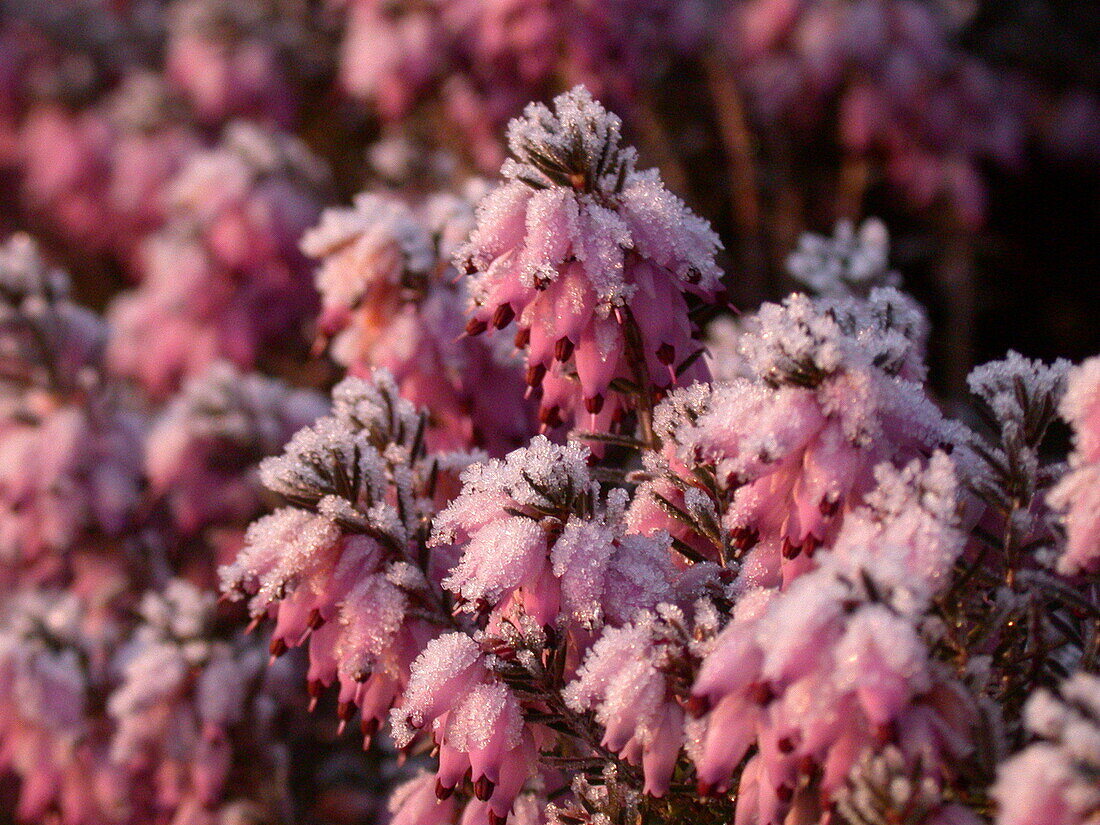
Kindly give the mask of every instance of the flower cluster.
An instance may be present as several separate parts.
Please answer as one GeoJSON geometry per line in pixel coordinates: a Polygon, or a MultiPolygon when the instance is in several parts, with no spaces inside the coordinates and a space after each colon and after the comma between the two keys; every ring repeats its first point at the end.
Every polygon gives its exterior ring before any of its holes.
{"type": "Polygon", "coordinates": [[[1067,545],[1058,565],[1063,573],[1071,574],[1081,571],[1096,572],[1100,567],[1100,510],[1097,506],[1100,487],[1100,359],[1092,358],[1072,370],[1068,379],[1068,387],[1061,405],[1062,415],[1075,427],[1076,449],[1070,456],[1071,469],[1051,492],[1048,500],[1055,507],[1064,511],[1067,545]]]}
{"type": "Polygon", "coordinates": [[[637,171],[635,150],[620,145],[621,120],[610,114],[581,87],[554,99],[554,111],[535,103],[509,125],[509,147],[514,157],[502,167],[507,180],[479,205],[477,225],[468,242],[456,252],[456,262],[471,275],[472,318],[466,329],[472,334],[516,324],[516,344],[526,352],[527,384],[542,391],[539,420],[546,428],[582,419],[586,410],[594,430],[607,430],[623,416],[632,393],[640,414],[648,414],[654,390],[706,375],[696,358],[702,352],[694,340],[685,293],[712,299],[720,290],[720,273],[714,258],[720,243],[708,224],[665,189],[656,171],[637,171]]]}
{"type": "Polygon", "coordinates": [[[168,404],[151,426],[145,442],[146,473],[153,492],[165,498],[178,531],[188,535],[212,524],[224,525],[249,519],[258,512],[260,500],[256,462],[279,451],[294,433],[326,412],[321,398],[311,392],[290,389],[284,383],[253,374],[242,374],[227,362],[215,362],[204,372],[194,376],[168,404]]]}
{"type": "Polygon", "coordinates": [[[919,343],[924,321],[906,298],[891,290],[875,290],[867,301],[811,299],[796,294],[780,305],[764,305],[736,339],[742,374],[726,383],[700,384],[677,391],[657,409],[657,430],[665,445],[662,453],[647,455],[648,479],[631,507],[631,525],[644,532],[662,528],[674,534],[689,553],[741,563],[741,574],[762,585],[788,580],[812,567],[815,549],[832,541],[848,512],[858,506],[875,484],[875,467],[886,461],[898,466],[960,441],[960,429],[943,418],[916,379],[924,373],[919,343]]]}
{"type": "Polygon", "coordinates": [[[524,403],[522,378],[517,360],[510,354],[463,335],[465,296],[449,262],[454,249],[473,226],[473,204],[465,197],[437,193],[413,209],[395,197],[361,193],[350,208],[326,209],[319,225],[303,235],[302,249],[322,261],[315,280],[323,302],[320,324],[322,333],[333,337],[332,356],[355,376],[379,367],[388,370],[397,381],[403,396],[431,411],[430,446],[453,449],[478,446],[499,454],[520,444],[531,435],[531,414],[524,403]]]}
{"type": "Polygon", "coordinates": [[[227,359],[244,369],[255,366],[264,350],[286,339],[303,339],[303,324],[316,305],[306,288],[310,276],[307,262],[297,249],[298,238],[318,217],[326,173],[324,168],[296,137],[267,133],[252,125],[240,122],[229,125],[218,148],[193,157],[170,185],[171,213],[165,229],[145,239],[140,250],[141,285],[117,297],[110,310],[112,333],[108,356],[113,372],[140,382],[149,392],[163,397],[214,360],[227,359]],[[152,351],[140,344],[147,339],[156,342],[152,351]]]}
{"type": "Polygon", "coordinates": [[[68,276],[45,261],[31,238],[16,234],[0,248],[0,316],[3,374],[0,378],[0,548],[0,580],[27,575],[40,578],[55,574],[65,555],[90,533],[119,534],[126,526],[138,504],[141,455],[141,427],[139,418],[113,401],[101,384],[105,329],[99,317],[70,301],[68,276]]]}
{"type": "Polygon", "coordinates": [[[1076,673],[1059,686],[1057,695],[1043,688],[1029,700],[1025,712],[1027,728],[1038,740],[1005,763],[1000,770],[993,794],[999,804],[997,825],[1019,825],[1040,821],[1058,825],[1082,825],[1095,819],[1100,810],[1100,792],[1095,776],[1100,768],[1100,679],[1088,673],[1076,673]]]}
{"type": "Polygon", "coordinates": [[[977,57],[988,15],[912,0],[592,0],[587,2],[303,0],[0,0],[0,177],[17,194],[1,205],[0,368],[0,806],[28,825],[346,825],[389,821],[397,825],[981,825],[1096,825],[1100,812],[1100,581],[1100,361],[1041,363],[1017,354],[946,377],[924,351],[942,306],[925,310],[900,291],[884,223],[860,217],[868,194],[905,221],[896,264],[927,254],[946,291],[964,299],[989,160],[1011,168],[1034,145],[1076,90],[1068,80],[1054,95],[977,57]],[[513,115],[498,186],[465,176],[501,163],[500,124],[513,115]],[[622,108],[624,121],[607,111],[579,81],[622,108]],[[779,295],[784,266],[791,282],[813,294],[779,295]],[[671,189],[715,217],[718,233],[671,189]],[[836,226],[832,236],[798,234],[802,226],[836,226]]]}
{"type": "Polygon", "coordinates": [[[637,93],[670,68],[677,55],[700,45],[707,14],[705,2],[599,0],[591,3],[524,3],[513,0],[496,0],[487,3],[456,0],[427,4],[411,2],[386,3],[379,0],[339,0],[347,21],[339,60],[342,85],[353,95],[367,101],[385,120],[398,121],[425,107],[459,125],[472,145],[465,147],[486,170],[500,161],[498,131],[531,100],[562,79],[568,85],[583,83],[620,106],[632,107],[637,93]]]}

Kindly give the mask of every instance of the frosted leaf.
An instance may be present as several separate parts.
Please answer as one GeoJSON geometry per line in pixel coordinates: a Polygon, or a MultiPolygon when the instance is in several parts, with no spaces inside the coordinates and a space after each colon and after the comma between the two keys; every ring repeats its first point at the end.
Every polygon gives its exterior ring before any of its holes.
{"type": "Polygon", "coordinates": [[[848,220],[837,221],[832,237],[806,232],[800,236],[797,249],[787,257],[787,273],[816,293],[822,295],[839,296],[851,294],[865,296],[875,286],[897,286],[901,278],[889,269],[889,234],[884,224],[878,219],[868,218],[857,228],[848,220]]]}
{"type": "Polygon", "coordinates": [[[967,379],[970,390],[987,405],[1001,427],[1010,430],[1027,444],[1035,446],[1055,414],[1065,386],[1066,375],[1070,367],[1070,362],[1060,359],[1048,366],[1037,360],[1029,360],[1011,350],[1004,359],[979,366],[972,370],[967,379]]]}
{"type": "Polygon", "coordinates": [[[786,384],[813,387],[838,370],[875,367],[891,374],[903,373],[912,378],[924,377],[920,351],[924,330],[923,318],[911,301],[894,290],[874,290],[868,301],[812,299],[800,294],[789,296],[780,304],[764,304],[756,315],[743,322],[738,344],[747,368],[763,380],[775,386],[786,384]]]}
{"type": "Polygon", "coordinates": [[[333,390],[333,413],[336,418],[347,423],[352,429],[366,431],[371,442],[377,449],[382,450],[393,444],[406,445],[423,433],[425,414],[401,396],[398,386],[392,375],[386,370],[379,369],[373,371],[369,379],[354,377],[344,378],[333,390]]]}
{"type": "Polygon", "coordinates": [[[588,468],[589,450],[582,445],[573,442],[564,446],[556,445],[543,436],[536,436],[526,447],[515,450],[504,458],[471,465],[461,474],[462,492],[447,508],[438,514],[433,527],[433,543],[440,544],[453,540],[457,529],[465,531],[496,517],[494,513],[507,503],[551,510],[568,506],[575,497],[588,493],[592,483],[588,468]]]}
{"type": "Polygon", "coordinates": [[[295,434],[287,445],[283,456],[265,458],[260,465],[260,475],[265,486],[292,501],[312,505],[327,495],[336,495],[356,503],[362,502],[368,507],[384,496],[386,484],[386,464],[371,442],[369,433],[356,430],[342,418],[325,417],[295,434]]]}
{"type": "Polygon", "coordinates": [[[508,147],[517,160],[507,162],[503,170],[505,177],[520,180],[537,189],[564,186],[582,191],[609,194],[619,191],[624,181],[633,171],[636,155],[634,149],[620,147],[622,120],[606,110],[582,85],[554,98],[552,111],[541,103],[528,104],[522,117],[512,120],[508,127],[508,147]]]}

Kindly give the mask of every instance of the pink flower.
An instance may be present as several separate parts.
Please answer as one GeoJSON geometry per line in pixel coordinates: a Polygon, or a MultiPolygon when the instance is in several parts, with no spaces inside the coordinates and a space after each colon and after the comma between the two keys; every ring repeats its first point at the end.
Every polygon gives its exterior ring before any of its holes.
{"type": "Polygon", "coordinates": [[[1026,728],[1038,739],[1000,766],[992,794],[998,805],[997,825],[1022,825],[1039,822],[1055,825],[1084,825],[1094,821],[1100,810],[1100,789],[1097,785],[1096,774],[1100,769],[1100,678],[1080,671],[1062,683],[1056,695],[1045,689],[1040,689],[1029,699],[1024,713],[1026,728]]]}
{"type": "Polygon", "coordinates": [[[655,426],[664,443],[663,459],[647,458],[653,480],[646,483],[632,505],[629,524],[639,532],[664,528],[704,554],[743,558],[741,578],[768,587],[812,569],[814,550],[832,541],[845,517],[875,485],[874,467],[887,460],[897,466],[962,440],[962,430],[945,420],[914,378],[924,373],[919,353],[921,318],[893,290],[875,290],[868,302],[813,300],[796,294],[780,305],[765,305],[737,338],[744,376],[716,386],[699,385],[675,392],[658,410],[655,426]]]}
{"type": "Polygon", "coordinates": [[[498,454],[523,442],[532,431],[531,413],[523,401],[518,360],[479,341],[462,336],[464,292],[454,286],[454,271],[445,263],[458,236],[465,237],[473,220],[473,207],[461,197],[435,195],[415,210],[394,197],[361,194],[351,209],[330,209],[323,213],[321,223],[302,238],[302,250],[323,262],[315,278],[323,300],[321,334],[333,337],[332,355],[355,375],[381,367],[394,374],[404,397],[431,410],[433,426],[428,439],[433,448],[483,446],[498,454]]]}
{"type": "Polygon", "coordinates": [[[672,698],[669,682],[670,675],[688,663],[683,615],[675,608],[664,604],[655,613],[641,612],[630,624],[605,630],[588,653],[574,681],[566,687],[562,697],[576,711],[595,710],[596,720],[605,728],[601,744],[633,764],[642,764],[645,780],[645,792],[660,798],[667,793],[684,738],[684,711],[672,698]]]}
{"type": "Polygon", "coordinates": [[[317,419],[326,409],[321,398],[309,392],[293,390],[280,382],[255,375],[241,375],[227,362],[215,362],[203,373],[196,375],[167,406],[150,430],[145,447],[146,472],[154,493],[166,497],[177,527],[186,534],[220,522],[231,524],[254,515],[259,505],[260,485],[252,467],[260,458],[277,452],[295,431],[317,419]]]}
{"type": "Polygon", "coordinates": [[[726,789],[732,772],[755,744],[757,751],[742,772],[737,799],[738,821],[780,823],[792,807],[801,776],[818,771],[822,805],[828,805],[846,786],[862,755],[890,743],[898,748],[904,765],[939,784],[952,780],[954,763],[968,752],[978,716],[973,699],[931,655],[922,633],[923,614],[963,547],[963,534],[955,528],[956,486],[937,477],[952,470],[942,453],[924,474],[903,473],[885,483],[909,488],[908,506],[892,510],[882,505],[901,496],[900,489],[855,512],[844,524],[834,552],[824,554],[817,569],[798,578],[782,591],[756,590],[742,596],[733,617],[704,660],[692,691],[709,710],[701,721],[692,723],[698,745],[692,753],[703,791],[726,789]],[[906,516],[913,510],[926,510],[925,520],[941,525],[943,549],[935,566],[921,565],[909,544],[926,540],[927,534],[913,532],[906,516]],[[860,526],[874,525],[877,533],[860,526]]]}
{"type": "Polygon", "coordinates": [[[699,348],[693,341],[684,292],[710,299],[718,293],[720,272],[713,258],[720,244],[708,225],[665,189],[655,171],[637,172],[635,150],[619,147],[621,123],[580,87],[555,99],[553,111],[535,104],[509,126],[509,146],[515,158],[504,163],[503,172],[508,181],[488,196],[478,209],[478,224],[468,243],[456,253],[456,264],[471,274],[472,318],[466,329],[471,333],[507,327],[515,318],[518,344],[526,350],[528,384],[542,387],[540,420],[546,427],[578,418],[584,405],[597,429],[607,429],[626,409],[621,394],[607,395],[614,378],[640,383],[639,393],[677,383],[676,368],[684,367],[683,379],[706,375],[687,361],[699,348]]]}
{"type": "Polygon", "coordinates": [[[494,678],[486,667],[481,650],[468,635],[453,632],[431,641],[413,664],[411,677],[401,707],[394,709],[391,720],[396,744],[402,748],[410,743],[416,731],[430,725],[440,750],[436,795],[447,797],[469,770],[477,799],[487,802],[495,818],[503,822],[534,766],[534,740],[525,727],[519,703],[509,688],[494,678]]]}
{"type": "Polygon", "coordinates": [[[1100,358],[1091,358],[1069,372],[1067,389],[1060,408],[1063,417],[1074,427],[1075,449],[1070,458],[1070,469],[1050,492],[1048,498],[1049,505],[1063,513],[1067,537],[1065,550],[1058,562],[1059,571],[1066,575],[1100,570],[1100,358]]]}

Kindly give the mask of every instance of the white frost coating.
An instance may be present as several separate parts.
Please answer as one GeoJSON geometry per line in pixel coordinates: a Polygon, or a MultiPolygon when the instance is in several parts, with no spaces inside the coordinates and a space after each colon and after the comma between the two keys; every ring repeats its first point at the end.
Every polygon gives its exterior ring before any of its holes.
{"type": "Polygon", "coordinates": [[[806,232],[800,236],[797,248],[787,258],[787,270],[791,276],[817,294],[835,296],[852,295],[866,295],[871,288],[878,286],[897,286],[900,280],[897,274],[889,269],[890,238],[885,223],[875,218],[868,218],[857,228],[848,220],[837,221],[832,237],[806,232]]]}
{"type": "Polygon", "coordinates": [[[1061,397],[1070,363],[1060,358],[1048,366],[1040,361],[1027,359],[1011,350],[1004,359],[987,363],[973,369],[967,379],[970,391],[988,404],[1002,425],[1013,423],[1020,426],[1033,403],[1042,403],[1045,398],[1055,404],[1061,397]]]}
{"type": "Polygon", "coordinates": [[[455,632],[443,635],[429,642],[413,663],[402,706],[391,711],[391,723],[394,742],[399,748],[407,745],[429,718],[434,718],[436,708],[446,708],[453,704],[454,700],[475,683],[484,671],[479,665],[482,653],[476,642],[467,634],[455,632]]]}
{"type": "Polygon", "coordinates": [[[575,443],[557,445],[540,435],[531,440],[528,446],[513,451],[504,458],[471,465],[461,475],[463,491],[434,521],[433,544],[444,544],[454,540],[457,530],[467,531],[496,516],[491,512],[508,503],[545,508],[557,505],[589,490],[592,484],[587,464],[590,453],[585,446],[575,443]]]}

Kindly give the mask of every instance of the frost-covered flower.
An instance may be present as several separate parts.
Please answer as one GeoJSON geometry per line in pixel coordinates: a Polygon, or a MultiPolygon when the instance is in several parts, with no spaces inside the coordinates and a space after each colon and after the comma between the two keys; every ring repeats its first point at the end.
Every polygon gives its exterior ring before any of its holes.
{"type": "Polygon", "coordinates": [[[639,532],[664,528],[704,555],[743,558],[741,577],[765,586],[788,580],[811,567],[815,548],[831,542],[844,518],[874,486],[874,468],[884,460],[899,465],[961,440],[962,430],[944,419],[916,379],[924,374],[920,350],[924,319],[904,297],[890,289],[874,291],[868,301],[810,299],[796,294],[780,305],[765,305],[757,316],[744,322],[737,340],[744,375],[724,384],[692,386],[676,392],[657,409],[656,428],[665,445],[662,456],[647,457],[650,476],[631,506],[630,523],[639,532]]]}
{"type": "Polygon", "coordinates": [[[108,359],[115,373],[135,379],[154,395],[163,396],[175,389],[186,376],[198,372],[213,360],[227,359],[243,369],[252,368],[264,349],[302,339],[303,323],[315,309],[316,297],[310,286],[308,263],[297,247],[299,237],[318,217],[325,175],[323,166],[298,139],[235,122],[227,128],[221,146],[192,158],[170,186],[171,214],[166,228],[146,240],[138,254],[142,285],[116,298],[108,315],[112,330],[108,359]]]}
{"type": "Polygon", "coordinates": [[[453,544],[461,551],[458,562],[443,583],[469,612],[491,610],[504,615],[519,606],[541,625],[553,624],[558,615],[575,628],[598,626],[604,620],[625,621],[636,611],[656,604],[670,595],[674,571],[668,555],[667,536],[624,535],[623,514],[626,498],[615,492],[601,505],[598,485],[591,478],[587,465],[589,451],[576,443],[561,447],[538,435],[527,447],[514,451],[504,459],[471,466],[462,474],[463,492],[434,520],[433,544],[453,544]]]}
{"type": "Polygon", "coordinates": [[[220,521],[229,524],[254,515],[259,505],[259,481],[253,468],[259,460],[278,451],[297,431],[325,413],[325,403],[316,393],[293,389],[279,381],[252,374],[242,375],[228,362],[215,362],[204,372],[193,377],[153,423],[145,444],[145,468],[153,492],[167,498],[176,527],[188,534],[220,521]]]}
{"type": "Polygon", "coordinates": [[[105,687],[107,672],[103,644],[115,628],[109,625],[98,633],[76,594],[40,590],[12,592],[5,597],[0,618],[0,743],[0,768],[21,778],[16,815],[28,821],[39,821],[58,811],[60,823],[71,825],[114,821],[125,802],[125,778],[106,760],[106,744],[93,711],[94,694],[105,687]]]}
{"type": "Polygon", "coordinates": [[[428,440],[433,447],[460,448],[478,445],[498,454],[523,442],[532,432],[532,415],[524,403],[520,364],[514,355],[462,335],[466,296],[448,262],[455,245],[467,235],[473,223],[473,209],[468,198],[438,193],[413,209],[394,196],[360,194],[352,207],[326,210],[319,225],[302,237],[303,251],[322,261],[315,280],[322,297],[321,334],[333,336],[332,356],[356,375],[383,367],[396,377],[404,397],[429,409],[433,418],[428,440]]]}
{"type": "Polygon", "coordinates": [[[1059,571],[1066,574],[1100,571],[1100,358],[1091,358],[1069,372],[1066,391],[1060,406],[1061,415],[1074,427],[1076,447],[1070,457],[1070,469],[1048,496],[1049,505],[1063,512],[1067,537],[1066,548],[1058,563],[1059,571]]]}
{"type": "Polygon", "coordinates": [[[100,534],[118,535],[127,524],[139,501],[142,421],[117,403],[102,387],[100,362],[105,334],[101,319],[68,300],[68,276],[44,262],[31,238],[18,234],[0,248],[0,316],[3,374],[0,380],[0,563],[6,575],[54,575],[79,538],[100,534]]]}
{"type": "Polygon", "coordinates": [[[1100,678],[1080,671],[1061,683],[1056,694],[1042,688],[1029,699],[1024,712],[1026,728],[1038,739],[1000,766],[992,794],[998,805],[997,825],[1029,825],[1040,822],[1056,825],[1088,825],[1100,819],[1100,784],[1096,781],[1100,770],[1100,678]]]}
{"type": "Polygon", "coordinates": [[[247,597],[254,621],[273,617],[272,655],[309,642],[310,663],[308,676],[311,696],[317,698],[324,687],[339,681],[341,722],[349,719],[355,705],[361,709],[364,732],[368,737],[387,716],[389,708],[408,679],[410,665],[428,640],[438,634],[438,570],[422,567],[415,545],[434,507],[432,500],[440,473],[447,472],[447,456],[427,456],[424,441],[426,414],[401,398],[392,377],[379,372],[370,381],[349,377],[334,389],[332,413],[294,435],[281,456],[264,459],[260,471],[264,485],[290,503],[251,525],[237,561],[221,569],[222,589],[234,598],[247,597]]]}
{"type": "Polygon", "coordinates": [[[606,111],[582,86],[554,99],[554,111],[535,103],[509,125],[509,146],[513,156],[501,170],[508,181],[488,195],[478,208],[477,225],[468,243],[456,252],[456,265],[470,273],[472,315],[466,330],[474,335],[490,327],[501,329],[515,321],[518,343],[526,352],[528,385],[542,388],[540,420],[546,427],[579,419],[587,409],[597,429],[607,430],[628,405],[621,392],[609,393],[616,378],[644,396],[683,380],[706,376],[701,364],[692,360],[700,348],[694,341],[685,293],[712,300],[720,289],[720,273],[714,258],[720,242],[708,225],[665,188],[655,170],[637,171],[635,150],[620,146],[621,120],[606,111]]]}
{"type": "Polygon", "coordinates": [[[866,510],[857,511],[843,526],[835,552],[826,554],[817,569],[798,578],[784,590],[750,589],[739,600],[731,622],[720,632],[691,690],[708,710],[694,728],[692,754],[703,790],[728,789],[734,769],[750,754],[740,776],[736,808],[743,821],[780,822],[793,805],[802,805],[803,777],[814,775],[821,806],[836,800],[862,756],[892,744],[908,769],[941,784],[953,781],[955,764],[969,752],[979,718],[974,699],[931,654],[923,625],[930,603],[962,549],[964,536],[944,515],[958,508],[957,487],[938,477],[950,471],[950,461],[943,454],[926,473],[903,474],[866,510]],[[941,551],[927,554],[923,544],[932,535],[941,551]],[[912,516],[924,510],[923,530],[913,530],[912,516]],[[909,489],[904,506],[898,506],[903,486],[909,489]]]}
{"type": "MultiPolygon", "coordinates": [[[[575,679],[563,692],[564,700],[576,711],[594,710],[596,719],[604,728],[602,744],[632,764],[641,764],[645,778],[644,792],[659,797],[667,793],[684,738],[684,712],[670,683],[690,677],[692,641],[683,612],[664,603],[653,612],[643,610],[627,625],[606,630],[589,651],[575,679]]],[[[680,684],[680,693],[687,685],[680,684]]]]}
{"type": "Polygon", "coordinates": [[[192,809],[215,809],[230,798],[259,798],[268,790],[262,776],[279,761],[278,745],[271,740],[271,726],[278,708],[272,697],[262,694],[264,651],[240,638],[219,638],[215,629],[215,596],[178,579],[170,581],[162,593],[145,592],[139,607],[142,623],[117,653],[115,664],[122,679],[107,701],[107,712],[114,724],[110,753],[111,763],[121,767],[135,785],[154,787],[153,808],[175,814],[192,809]],[[228,783],[232,770],[251,781],[248,788],[231,788],[228,783]]]}
{"type": "Polygon", "coordinates": [[[487,802],[497,822],[503,822],[524,784],[534,769],[535,741],[525,725],[520,704],[513,692],[488,669],[484,653],[471,637],[463,633],[449,633],[430,641],[412,665],[411,676],[400,707],[394,709],[391,719],[395,742],[400,748],[409,745],[418,729],[430,728],[440,749],[436,784],[438,796],[448,796],[469,771],[477,800],[487,802]]]}

